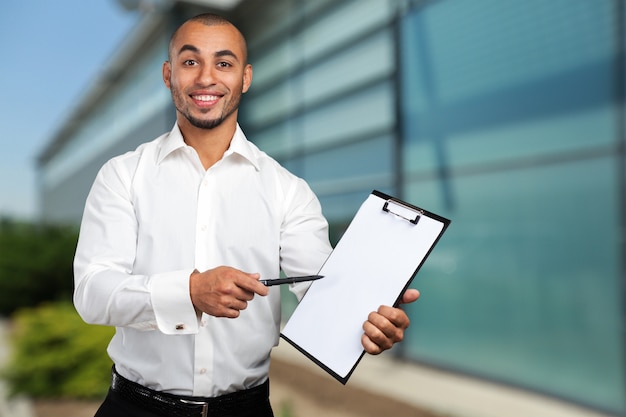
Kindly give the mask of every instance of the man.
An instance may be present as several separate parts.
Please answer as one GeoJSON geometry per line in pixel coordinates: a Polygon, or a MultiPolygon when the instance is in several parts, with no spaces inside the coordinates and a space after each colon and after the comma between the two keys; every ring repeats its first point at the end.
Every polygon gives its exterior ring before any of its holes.
{"type": "MultiPolygon", "coordinates": [[[[117,331],[107,350],[114,363],[111,390],[95,416],[272,416],[268,387],[270,351],[278,342],[280,318],[280,295],[278,287],[267,288],[258,279],[278,277],[281,270],[290,275],[316,274],[331,250],[319,202],[307,185],[247,141],[236,120],[240,98],[250,87],[252,76],[244,38],[236,27],[217,15],[205,14],[186,21],[172,36],[167,60],[163,66],[163,78],[176,106],[176,124],[172,131],[126,154],[113,159],[101,168],[87,200],[75,260],[75,305],[80,315],[89,323],[116,326],[117,331]]],[[[364,319],[362,344],[368,353],[377,354],[401,340],[410,320],[401,309],[384,306],[364,319]]],[[[410,289],[403,295],[403,302],[415,301],[420,293],[410,289]]],[[[307,289],[307,285],[299,284],[290,289],[300,298],[307,289]]]]}

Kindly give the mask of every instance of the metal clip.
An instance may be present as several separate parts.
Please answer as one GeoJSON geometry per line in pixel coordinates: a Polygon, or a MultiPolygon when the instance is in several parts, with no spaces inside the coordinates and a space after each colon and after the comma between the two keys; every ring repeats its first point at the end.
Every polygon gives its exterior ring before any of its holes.
{"type": "Polygon", "coordinates": [[[392,199],[388,199],[385,203],[382,209],[384,211],[393,214],[406,220],[413,224],[417,224],[421,215],[425,213],[419,209],[411,207],[398,201],[392,199]],[[391,203],[396,207],[394,212],[390,208],[391,203]]]}

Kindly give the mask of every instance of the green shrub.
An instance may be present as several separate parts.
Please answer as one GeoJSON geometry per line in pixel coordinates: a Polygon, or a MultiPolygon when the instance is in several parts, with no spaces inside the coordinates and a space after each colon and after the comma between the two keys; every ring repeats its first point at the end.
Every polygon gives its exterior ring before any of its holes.
{"type": "Polygon", "coordinates": [[[281,403],[280,403],[276,414],[277,416],[278,417],[291,417],[294,415],[293,406],[291,402],[283,402],[281,403]]]}
{"type": "Polygon", "coordinates": [[[70,300],[73,289],[73,277],[72,264],[78,236],[77,229],[70,227],[15,223],[5,221],[0,224],[0,316],[7,317],[20,307],[35,306],[43,301],[70,300]]]}
{"type": "Polygon", "coordinates": [[[20,310],[13,316],[12,343],[12,359],[4,373],[13,394],[22,393],[31,397],[48,398],[79,398],[84,399],[101,397],[106,394],[110,381],[110,372],[112,364],[106,353],[106,347],[114,332],[113,328],[109,327],[88,325],[83,322],[69,302],[58,302],[53,304],[44,304],[39,307],[20,310]]]}

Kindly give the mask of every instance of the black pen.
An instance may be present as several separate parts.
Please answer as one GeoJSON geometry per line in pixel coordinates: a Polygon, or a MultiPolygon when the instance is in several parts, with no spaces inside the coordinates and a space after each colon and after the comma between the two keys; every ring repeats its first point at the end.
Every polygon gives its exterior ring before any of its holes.
{"type": "Polygon", "coordinates": [[[308,276],[302,276],[290,277],[275,279],[260,280],[260,282],[267,286],[271,286],[285,284],[292,284],[300,282],[311,281],[320,279],[325,276],[319,275],[310,275],[308,276]]]}

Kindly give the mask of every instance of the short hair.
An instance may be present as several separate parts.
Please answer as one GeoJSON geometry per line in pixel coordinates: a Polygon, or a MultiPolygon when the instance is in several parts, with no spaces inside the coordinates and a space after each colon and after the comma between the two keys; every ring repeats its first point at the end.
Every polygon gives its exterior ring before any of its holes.
{"type": "Polygon", "coordinates": [[[240,35],[243,43],[244,49],[244,64],[247,64],[247,43],[245,38],[239,29],[231,22],[227,19],[220,15],[212,13],[204,13],[195,16],[188,19],[179,26],[173,33],[170,39],[168,47],[168,60],[172,61],[171,60],[172,56],[172,46],[182,26],[189,22],[196,22],[201,23],[207,26],[225,25],[229,25],[236,29],[240,35]]]}

